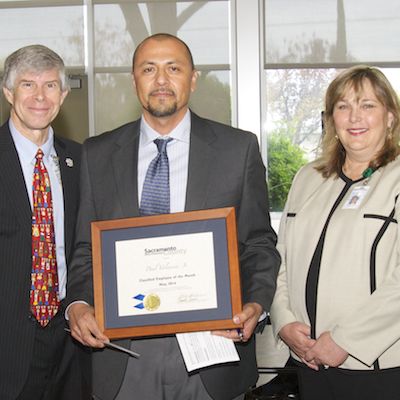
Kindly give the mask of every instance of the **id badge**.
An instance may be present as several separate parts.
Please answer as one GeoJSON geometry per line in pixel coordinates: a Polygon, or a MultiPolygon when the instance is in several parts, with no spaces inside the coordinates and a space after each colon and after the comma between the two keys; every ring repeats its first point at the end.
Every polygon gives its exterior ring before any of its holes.
{"type": "Polygon", "coordinates": [[[352,190],[350,194],[347,198],[345,203],[342,208],[343,209],[358,209],[367,193],[370,187],[368,186],[357,186],[352,190]]]}

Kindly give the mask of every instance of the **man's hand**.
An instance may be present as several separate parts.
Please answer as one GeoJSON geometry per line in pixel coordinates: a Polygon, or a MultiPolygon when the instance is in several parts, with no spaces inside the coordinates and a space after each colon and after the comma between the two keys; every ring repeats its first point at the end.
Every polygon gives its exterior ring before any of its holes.
{"type": "Polygon", "coordinates": [[[345,350],[335,343],[330,334],[330,332],[325,332],[320,335],[315,344],[310,350],[305,353],[304,359],[309,362],[312,362],[313,364],[334,367],[340,366],[347,358],[349,354],[345,350]]]}
{"type": "Polygon", "coordinates": [[[238,329],[234,329],[223,331],[224,330],[217,331],[213,331],[213,334],[231,339],[237,342],[245,342],[249,340],[252,335],[260,317],[263,311],[262,307],[257,303],[246,303],[243,308],[242,313],[236,314],[233,318],[233,322],[238,325],[238,329]],[[243,328],[240,328],[240,325],[243,325],[243,328]]]}
{"type": "Polygon", "coordinates": [[[73,337],[84,345],[97,348],[104,348],[104,343],[108,343],[109,339],[100,331],[94,316],[94,308],[86,304],[80,303],[71,304],[68,310],[68,315],[71,334],[73,337]]]}

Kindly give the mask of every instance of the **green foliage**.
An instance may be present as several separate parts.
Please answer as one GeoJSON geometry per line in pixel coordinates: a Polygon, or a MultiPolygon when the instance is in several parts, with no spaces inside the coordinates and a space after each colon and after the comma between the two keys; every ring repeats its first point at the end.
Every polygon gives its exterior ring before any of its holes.
{"type": "Polygon", "coordinates": [[[269,188],[270,206],[272,211],[282,211],[294,176],[301,166],[302,166],[308,162],[304,155],[304,151],[298,145],[293,143],[287,136],[275,133],[269,136],[268,141],[268,174],[269,188]]]}

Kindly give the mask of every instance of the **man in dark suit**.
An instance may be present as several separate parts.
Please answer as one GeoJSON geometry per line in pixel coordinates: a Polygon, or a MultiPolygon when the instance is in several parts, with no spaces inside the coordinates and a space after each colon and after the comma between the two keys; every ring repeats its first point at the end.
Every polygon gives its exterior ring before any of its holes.
{"type": "Polygon", "coordinates": [[[268,311],[274,293],[279,257],[275,249],[275,235],[270,225],[264,167],[255,135],[199,117],[188,109],[189,94],[195,90],[197,75],[189,48],[179,38],[166,34],[156,34],[143,41],[136,49],[133,60],[133,82],[143,109],[142,118],[110,132],[88,140],[84,145],[81,178],[82,191],[77,230],[77,247],[73,261],[68,289],[68,314],[73,335],[81,343],[102,349],[107,339],[99,329],[94,318],[93,302],[90,221],[138,216],[143,207],[144,182],[150,162],[158,153],[153,139],[172,138],[167,147],[169,163],[170,198],[169,212],[176,212],[234,206],[236,210],[244,307],[242,312],[234,316],[233,321],[244,326],[243,331],[235,329],[216,333],[235,340],[240,357],[240,362],[212,366],[191,374],[187,374],[175,337],[147,338],[118,342],[141,353],[141,359],[130,358],[107,348],[93,353],[94,397],[105,400],[146,399],[203,400],[216,399],[220,400],[243,399],[245,391],[257,381],[257,374],[253,333],[263,311],[268,311]]]}
{"type": "MultiPolygon", "coordinates": [[[[10,119],[0,129],[0,269],[1,273],[0,288],[0,399],[5,400],[43,400],[74,400],[83,398],[80,367],[76,345],[64,330],[65,324],[63,305],[66,288],[67,270],[72,250],[79,196],[80,145],[71,141],[55,137],[50,124],[56,116],[68,92],[68,87],[63,60],[55,53],[43,45],[31,45],[18,50],[6,58],[2,86],[4,95],[11,106],[10,119]],[[35,318],[32,312],[35,305],[31,300],[35,287],[32,277],[39,281],[38,274],[44,275],[43,271],[35,273],[33,267],[34,206],[33,184],[35,161],[40,148],[48,178],[53,200],[48,202],[48,212],[54,216],[52,225],[55,237],[55,251],[50,254],[55,255],[55,274],[58,280],[55,301],[54,315],[45,321],[35,318]]],[[[40,253],[36,260],[46,262],[40,253]]]]}

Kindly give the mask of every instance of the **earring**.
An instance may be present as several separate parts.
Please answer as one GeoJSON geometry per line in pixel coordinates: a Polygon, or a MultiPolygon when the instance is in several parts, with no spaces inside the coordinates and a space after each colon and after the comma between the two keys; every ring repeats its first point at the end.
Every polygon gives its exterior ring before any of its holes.
{"type": "Polygon", "coordinates": [[[387,136],[390,141],[393,137],[392,131],[390,126],[389,128],[388,126],[387,131],[387,136]]]}
{"type": "Polygon", "coordinates": [[[339,140],[339,139],[338,135],[335,135],[335,139],[338,140],[339,140]]]}

